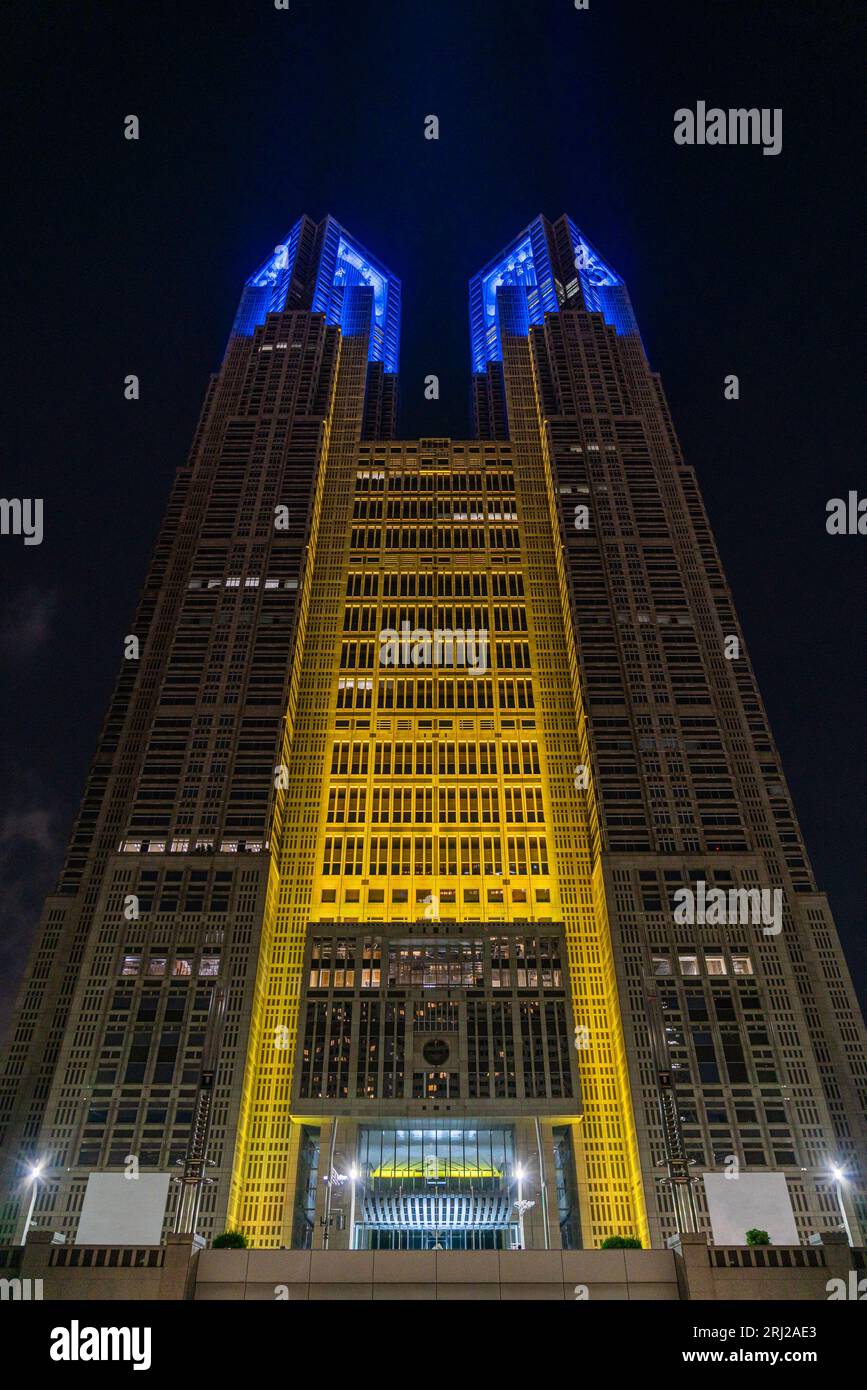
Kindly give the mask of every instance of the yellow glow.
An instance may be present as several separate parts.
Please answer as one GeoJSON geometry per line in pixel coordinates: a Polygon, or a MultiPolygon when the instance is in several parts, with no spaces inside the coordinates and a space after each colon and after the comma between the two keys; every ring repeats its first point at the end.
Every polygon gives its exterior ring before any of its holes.
{"type": "Polygon", "coordinates": [[[488,1166],[454,1162],[447,1160],[430,1158],[414,1163],[386,1163],[371,1172],[372,1178],[403,1179],[439,1179],[456,1178],[463,1179],[498,1178],[502,1176],[501,1170],[488,1166]]]}
{"type": "MultiPolygon", "coordinates": [[[[366,365],[363,342],[344,338],[313,507],[283,758],[288,768],[288,785],[275,799],[272,868],[265,912],[229,1220],[257,1247],[289,1245],[300,1117],[291,1115],[290,1098],[305,936],[315,921],[387,921],[432,915],[415,901],[422,889],[443,916],[479,923],[563,921],[566,935],[576,1025],[586,1026],[590,1045],[578,1054],[584,1116],[573,1131],[582,1223],[587,1244],[596,1244],[613,1230],[631,1230],[648,1240],[612,954],[593,790],[578,793],[573,784],[574,765],[590,761],[554,495],[541,425],[532,396],[509,410],[514,442],[481,462],[451,455],[447,471],[501,467],[500,454],[513,460],[520,550],[437,551],[433,568],[410,549],[378,550],[351,557],[356,472],[371,465],[370,453],[361,461],[357,444],[366,365]],[[446,572],[487,575],[487,597],[465,602],[488,607],[492,644],[498,633],[492,618],[494,576],[520,574],[530,668],[491,673],[495,695],[493,709],[377,708],[378,667],[368,670],[374,691],[368,709],[338,710],[337,695],[348,576],[446,572]],[[538,771],[509,779],[496,773],[501,808],[512,788],[533,787],[533,822],[486,824],[456,795],[453,811],[441,822],[436,745],[428,771],[400,770],[400,787],[432,792],[432,815],[413,825],[383,828],[369,818],[374,791],[384,782],[373,773],[377,746],[436,744],[439,737],[458,742],[532,745],[538,771]],[[367,814],[341,830],[362,843],[363,874],[323,874],[324,846],[336,829],[328,819],[337,744],[368,746],[367,814]],[[374,876],[368,868],[373,837],[384,834],[423,837],[490,838],[498,844],[499,870],[429,869],[412,856],[405,866],[374,876]],[[544,836],[549,852],[545,868],[518,859],[509,870],[509,836],[544,836]],[[533,680],[534,708],[521,710],[503,704],[496,694],[499,675],[533,680]],[[451,722],[449,736],[432,732],[439,716],[451,722]],[[282,1029],[283,1047],[274,1048],[275,1032],[282,1029]]],[[[492,778],[456,765],[446,782],[470,798],[493,784],[492,778]]],[[[388,455],[381,467],[419,471],[418,449],[408,456],[388,455]]],[[[381,1177],[429,1177],[423,1164],[377,1170],[381,1177]]],[[[448,1168],[448,1176],[496,1176],[495,1170],[448,1168]]],[[[380,585],[376,623],[385,608],[380,585]]],[[[448,453],[446,441],[436,441],[436,453],[448,453]]],[[[379,625],[356,636],[376,637],[379,625]]]]}

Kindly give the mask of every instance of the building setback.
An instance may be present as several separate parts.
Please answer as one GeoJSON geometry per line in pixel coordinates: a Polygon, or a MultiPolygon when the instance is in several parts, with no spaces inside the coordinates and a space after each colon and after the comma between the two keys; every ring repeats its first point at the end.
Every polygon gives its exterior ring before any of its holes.
{"type": "Polygon", "coordinates": [[[128,1170],[193,1174],[207,1153],[209,1184],[171,1188],[164,1230],[241,1228],[257,1249],[580,1249],[620,1233],[657,1246],[692,1223],[709,1231],[703,1173],[784,1173],[799,1238],[839,1227],[841,1194],[853,1238],[867,1229],[863,1192],[865,1057],[863,1026],[826,897],[817,890],[695,479],[682,459],[660,381],[648,365],[625,285],[568,218],[535,220],[469,285],[475,440],[396,440],[400,282],[333,219],[303,218],[246,284],[220,370],[210,383],[188,461],[179,469],[134,623],[139,653],[123,660],[57,890],[47,901],[16,1011],[2,1089],[2,1240],[20,1239],[29,1203],[28,1168],[42,1164],[34,1220],[74,1238],[89,1175],[128,1170]]]}

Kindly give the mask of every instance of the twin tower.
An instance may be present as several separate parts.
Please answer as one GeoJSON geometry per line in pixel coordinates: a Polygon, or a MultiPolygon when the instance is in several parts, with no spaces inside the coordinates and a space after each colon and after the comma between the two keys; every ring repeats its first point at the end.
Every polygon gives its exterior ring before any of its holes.
{"type": "Polygon", "coordinates": [[[743,1180],[774,1173],[800,1238],[837,1224],[832,1165],[857,1177],[865,1071],[863,1028],[825,896],[817,891],[693,471],[683,462],[659,378],[650,370],[623,282],[567,218],[537,219],[469,283],[475,440],[396,439],[401,284],[336,221],[302,218],[245,287],[221,367],[210,383],[189,457],[179,469],[133,624],[140,657],[122,662],[57,891],[48,898],[16,1014],[2,1092],[4,1233],[21,1236],[30,1164],[41,1165],[35,1219],[73,1237],[93,1177],[134,1168],[163,1199],[163,1229],[244,1230],[251,1247],[387,1249],[580,1248],[620,1233],[657,1246],[679,1230],[709,1229],[716,1179],[735,1164],[743,1180]],[[674,916],[672,904],[703,883],[735,906],[726,921],[674,916]],[[761,890],[779,890],[781,929],[773,934],[734,908],[761,890]],[[470,632],[485,660],[466,660],[470,632]]]}

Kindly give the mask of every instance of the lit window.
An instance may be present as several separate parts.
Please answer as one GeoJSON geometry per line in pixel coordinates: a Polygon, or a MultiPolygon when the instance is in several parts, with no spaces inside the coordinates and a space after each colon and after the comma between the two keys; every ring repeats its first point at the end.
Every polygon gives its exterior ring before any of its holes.
{"type": "Polygon", "coordinates": [[[172,971],[173,976],[179,976],[186,977],[192,975],[192,960],[188,958],[176,958],[173,964],[172,971]]]}
{"type": "Polygon", "coordinates": [[[139,975],[141,966],[141,956],[137,955],[126,955],[123,960],[121,975],[127,977],[139,975]]]}
{"type": "Polygon", "coordinates": [[[198,973],[200,977],[215,977],[219,975],[220,963],[220,958],[217,956],[203,956],[200,961],[198,973]]]}
{"type": "Polygon", "coordinates": [[[697,954],[681,954],[679,960],[681,974],[685,976],[694,976],[699,974],[699,966],[697,954]]]}
{"type": "Polygon", "coordinates": [[[147,974],[154,976],[163,976],[166,974],[167,958],[160,957],[149,959],[147,969],[147,974]]]}
{"type": "Polygon", "coordinates": [[[652,957],[653,972],[654,976],[669,976],[673,973],[672,966],[672,962],[670,956],[657,956],[652,957]]]}
{"type": "Polygon", "coordinates": [[[710,976],[723,976],[727,974],[725,958],[722,954],[706,954],[705,958],[707,974],[710,976]]]}
{"type": "Polygon", "coordinates": [[[750,975],[754,974],[751,960],[748,955],[732,955],[732,961],[733,971],[734,975],[750,975]]]}

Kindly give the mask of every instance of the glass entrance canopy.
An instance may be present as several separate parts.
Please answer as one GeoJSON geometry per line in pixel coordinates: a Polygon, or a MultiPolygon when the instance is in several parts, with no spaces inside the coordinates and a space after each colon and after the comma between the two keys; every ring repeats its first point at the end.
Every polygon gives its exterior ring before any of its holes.
{"type": "Polygon", "coordinates": [[[498,1129],[443,1129],[439,1128],[383,1129],[361,1126],[359,1130],[355,1176],[357,1194],[352,1244],[355,1249],[445,1249],[508,1248],[518,1242],[513,1190],[517,1183],[514,1136],[511,1126],[498,1129]]]}

